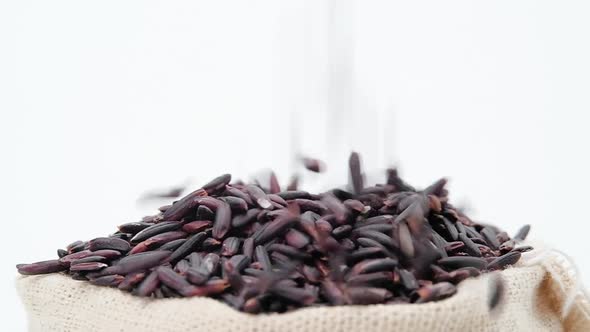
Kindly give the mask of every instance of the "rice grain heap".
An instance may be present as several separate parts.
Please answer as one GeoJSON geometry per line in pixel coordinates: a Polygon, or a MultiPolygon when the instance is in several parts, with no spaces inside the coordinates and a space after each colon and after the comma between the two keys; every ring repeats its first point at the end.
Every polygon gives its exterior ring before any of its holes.
{"type": "MultiPolygon", "coordinates": [[[[359,155],[353,152],[349,160],[350,182],[348,189],[335,189],[319,194],[298,190],[295,182],[283,192],[273,173],[267,189],[256,184],[232,183],[230,174],[222,175],[170,205],[160,207],[158,214],[119,226],[115,234],[86,241],[77,241],[57,251],[58,259],[17,266],[18,272],[25,275],[63,272],[78,280],[86,281],[99,286],[115,287],[139,296],[158,298],[206,296],[220,300],[238,310],[250,313],[283,312],[307,306],[394,303],[421,303],[443,299],[453,295],[460,281],[489,271],[500,270],[519,261],[522,253],[533,248],[516,245],[527,236],[530,226],[524,226],[513,239],[496,227],[475,222],[449,204],[445,178],[422,190],[417,190],[405,183],[394,169],[387,169],[385,184],[365,186],[359,155]]],[[[503,283],[499,279],[495,286],[498,290],[490,300],[490,310],[497,306],[503,283]]],[[[306,160],[309,171],[316,171],[320,168],[306,160]]]]}

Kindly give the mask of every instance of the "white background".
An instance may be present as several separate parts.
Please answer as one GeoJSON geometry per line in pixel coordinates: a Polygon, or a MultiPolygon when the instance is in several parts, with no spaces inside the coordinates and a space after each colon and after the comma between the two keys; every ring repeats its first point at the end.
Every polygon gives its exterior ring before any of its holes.
{"type": "Polygon", "coordinates": [[[514,232],[525,222],[533,225],[530,237],[548,242],[572,256],[590,284],[588,193],[590,186],[588,144],[590,140],[590,4],[582,1],[357,1],[349,8],[351,27],[343,40],[330,40],[330,8],[325,1],[265,1],[100,1],[0,1],[0,200],[2,209],[1,278],[2,324],[6,331],[24,331],[26,318],[14,291],[15,263],[53,258],[57,249],[72,241],[110,233],[117,224],[138,219],[146,209],[135,201],[144,190],[180,183],[189,177],[199,184],[224,171],[243,176],[265,167],[275,168],[283,179],[288,178],[294,148],[327,160],[332,181],[343,180],[345,152],[351,147],[363,153],[367,168],[378,168],[389,162],[399,163],[408,181],[422,187],[442,176],[450,176],[453,201],[471,206],[472,215],[514,232]],[[346,77],[333,81],[334,58],[353,65],[341,67],[346,77]],[[328,121],[325,109],[342,107],[342,117],[328,121]],[[298,128],[299,146],[290,141],[290,127],[298,128]]]}

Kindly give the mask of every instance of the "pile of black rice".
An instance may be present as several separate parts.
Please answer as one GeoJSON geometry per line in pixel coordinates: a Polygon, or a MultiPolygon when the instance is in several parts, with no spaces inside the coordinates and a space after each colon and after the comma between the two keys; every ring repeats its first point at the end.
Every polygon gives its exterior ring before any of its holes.
{"type": "MultiPolygon", "coordinates": [[[[232,182],[229,174],[221,175],[170,205],[160,207],[158,214],[119,226],[115,234],[86,241],[77,241],[58,251],[58,259],[17,266],[18,272],[27,275],[63,272],[77,280],[86,281],[99,286],[115,287],[139,296],[157,298],[205,296],[220,300],[238,310],[250,313],[281,312],[309,306],[391,303],[421,303],[443,299],[453,295],[459,282],[489,271],[500,270],[516,263],[529,246],[517,246],[526,236],[530,227],[525,225],[512,239],[496,227],[475,222],[449,203],[445,178],[419,191],[403,181],[395,169],[387,169],[383,184],[365,186],[359,155],[353,152],[349,159],[350,182],[347,189],[335,189],[319,194],[299,190],[295,180],[284,191],[272,172],[268,186],[232,182]]],[[[500,302],[503,285],[498,277],[489,302],[491,309],[500,302]]],[[[306,157],[304,164],[309,171],[320,172],[323,167],[321,162],[306,157]]]]}

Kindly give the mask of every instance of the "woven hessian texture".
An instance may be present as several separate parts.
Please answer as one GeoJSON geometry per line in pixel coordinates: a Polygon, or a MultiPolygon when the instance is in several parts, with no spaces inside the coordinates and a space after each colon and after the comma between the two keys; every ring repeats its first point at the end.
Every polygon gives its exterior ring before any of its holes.
{"type": "Polygon", "coordinates": [[[588,299],[578,295],[569,314],[562,318],[561,309],[565,300],[575,283],[568,262],[557,255],[550,255],[534,266],[518,266],[501,272],[507,286],[505,296],[498,310],[490,313],[487,307],[488,290],[488,275],[462,282],[456,295],[443,301],[423,304],[405,304],[306,308],[283,314],[250,315],[238,312],[218,301],[206,298],[148,299],[140,298],[115,289],[94,286],[86,282],[75,281],[62,274],[21,277],[17,278],[17,288],[27,311],[30,331],[151,331],[174,332],[190,331],[211,332],[269,332],[273,331],[290,332],[361,332],[382,331],[409,332],[426,331],[430,332],[473,331],[590,331],[588,299]]]}

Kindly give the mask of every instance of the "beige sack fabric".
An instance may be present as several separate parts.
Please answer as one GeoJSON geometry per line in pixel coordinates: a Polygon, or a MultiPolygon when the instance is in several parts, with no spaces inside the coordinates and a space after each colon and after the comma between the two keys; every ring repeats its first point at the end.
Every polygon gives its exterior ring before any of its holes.
{"type": "MultiPolygon", "coordinates": [[[[489,313],[487,307],[488,275],[462,282],[457,295],[443,301],[423,304],[409,304],[307,308],[283,314],[248,315],[234,310],[222,303],[206,298],[164,299],[153,300],[136,297],[115,289],[94,286],[85,282],[75,281],[61,274],[21,277],[17,281],[17,287],[28,314],[30,331],[152,331],[181,332],[186,331],[269,332],[273,331],[290,332],[350,332],[393,331],[397,332],[440,331],[590,331],[590,305],[582,293],[576,294],[574,276],[566,258],[553,252],[528,265],[525,259],[515,267],[501,272],[507,285],[504,299],[498,312],[489,313]],[[561,311],[568,297],[574,300],[568,315],[562,315],[561,311]]],[[[534,256],[535,251],[524,256],[534,256]]]]}

